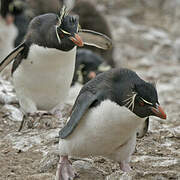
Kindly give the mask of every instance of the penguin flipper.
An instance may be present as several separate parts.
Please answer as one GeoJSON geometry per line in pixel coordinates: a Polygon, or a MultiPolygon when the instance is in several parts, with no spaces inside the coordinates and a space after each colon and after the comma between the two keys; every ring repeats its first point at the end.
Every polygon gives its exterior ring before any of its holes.
{"type": "Polygon", "coordinates": [[[0,64],[0,73],[12,60],[13,62],[13,58],[14,60],[20,52],[23,51],[24,47],[25,49],[25,44],[23,43],[21,44],[14,49],[7,57],[3,60],[2,61],[0,64]]]}
{"type": "Polygon", "coordinates": [[[90,30],[80,29],[78,33],[79,35],[82,39],[84,44],[87,45],[94,46],[98,48],[106,50],[111,48],[112,46],[112,40],[110,38],[103,34],[95,31],[90,30]]]}
{"type": "Polygon", "coordinates": [[[138,128],[137,134],[137,138],[143,138],[147,132],[149,127],[149,118],[150,117],[146,118],[145,122],[138,128]]]}
{"type": "Polygon", "coordinates": [[[86,112],[91,105],[97,100],[97,95],[92,93],[88,91],[84,92],[85,93],[80,94],[76,100],[75,104],[74,104],[72,113],[70,117],[70,119],[67,123],[59,132],[59,136],[61,139],[65,139],[67,137],[73,132],[80,121],[82,117],[86,112]]]}

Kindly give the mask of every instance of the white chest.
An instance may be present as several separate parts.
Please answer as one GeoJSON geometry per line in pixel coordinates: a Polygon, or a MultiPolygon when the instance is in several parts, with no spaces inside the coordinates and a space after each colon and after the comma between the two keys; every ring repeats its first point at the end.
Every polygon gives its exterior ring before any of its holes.
{"type": "Polygon", "coordinates": [[[53,76],[56,75],[57,77],[59,73],[62,74],[63,74],[71,69],[72,69],[72,65],[74,65],[76,51],[76,47],[72,49],[73,50],[67,52],[55,49],[41,47],[37,45],[32,45],[30,48],[28,56],[28,58],[22,61],[22,62],[18,69],[18,72],[23,72],[24,70],[26,75],[27,73],[31,77],[39,75],[38,79],[42,77],[43,79],[45,76],[52,77],[55,79],[57,78],[53,76]]]}
{"type": "Polygon", "coordinates": [[[76,47],[70,51],[66,52],[54,49],[40,47],[36,45],[32,45],[29,52],[28,58],[22,61],[18,68],[16,70],[13,75],[13,81],[17,94],[22,100],[22,96],[27,97],[32,100],[36,104],[39,109],[43,109],[48,110],[52,108],[58,104],[64,101],[68,93],[73,76],[74,70],[76,50],[76,47]]]}
{"type": "Polygon", "coordinates": [[[121,107],[114,103],[108,100],[102,102],[100,106],[92,109],[82,118],[80,123],[72,134],[68,138],[64,140],[60,140],[60,151],[68,152],[73,155],[81,155],[81,152],[84,156],[91,155],[88,153],[92,153],[94,155],[101,155],[108,154],[114,151],[118,147],[123,144],[133,136],[137,130],[138,126],[143,123],[143,119],[140,118],[133,113],[125,107],[121,107]],[[73,152],[70,150],[73,149],[73,152]]]}

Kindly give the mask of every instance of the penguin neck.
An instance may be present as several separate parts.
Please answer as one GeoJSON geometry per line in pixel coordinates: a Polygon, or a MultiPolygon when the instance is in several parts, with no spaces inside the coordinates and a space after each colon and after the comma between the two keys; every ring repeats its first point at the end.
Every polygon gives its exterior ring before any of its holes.
{"type": "Polygon", "coordinates": [[[67,61],[72,59],[72,55],[73,57],[76,53],[76,48],[75,46],[72,50],[68,51],[64,51],[53,48],[44,47],[33,44],[32,44],[30,48],[29,54],[29,58],[34,59],[41,59],[45,62],[46,61],[53,61],[53,62],[57,59],[63,59],[67,61]]]}

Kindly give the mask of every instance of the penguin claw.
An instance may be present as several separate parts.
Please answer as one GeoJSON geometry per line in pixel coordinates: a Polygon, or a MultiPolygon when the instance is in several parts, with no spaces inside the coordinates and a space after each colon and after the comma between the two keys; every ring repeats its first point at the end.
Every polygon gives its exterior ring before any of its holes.
{"type": "Polygon", "coordinates": [[[127,162],[126,162],[123,161],[119,163],[121,170],[125,172],[130,172],[132,170],[130,166],[127,162]]]}
{"type": "Polygon", "coordinates": [[[69,160],[68,161],[68,156],[61,156],[59,161],[57,170],[56,175],[56,179],[54,180],[72,180],[76,177],[77,177],[75,172],[69,160]]]}
{"type": "MultiPolygon", "coordinates": [[[[20,132],[24,126],[25,122],[26,123],[28,128],[34,128],[35,125],[34,125],[37,120],[39,122],[43,117],[44,116],[53,116],[55,115],[51,112],[45,111],[38,111],[34,113],[27,113],[23,116],[23,120],[21,122],[20,126],[18,130],[18,132],[20,132]]],[[[49,127],[49,124],[44,124],[48,127],[49,127]]]]}

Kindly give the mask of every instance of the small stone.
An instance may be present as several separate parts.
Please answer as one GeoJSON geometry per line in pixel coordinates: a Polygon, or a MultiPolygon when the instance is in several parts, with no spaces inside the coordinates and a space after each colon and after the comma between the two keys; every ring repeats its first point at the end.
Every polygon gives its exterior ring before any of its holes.
{"type": "Polygon", "coordinates": [[[56,169],[59,159],[59,156],[55,153],[48,153],[40,162],[39,168],[39,172],[42,173],[55,169],[56,169]]]}

